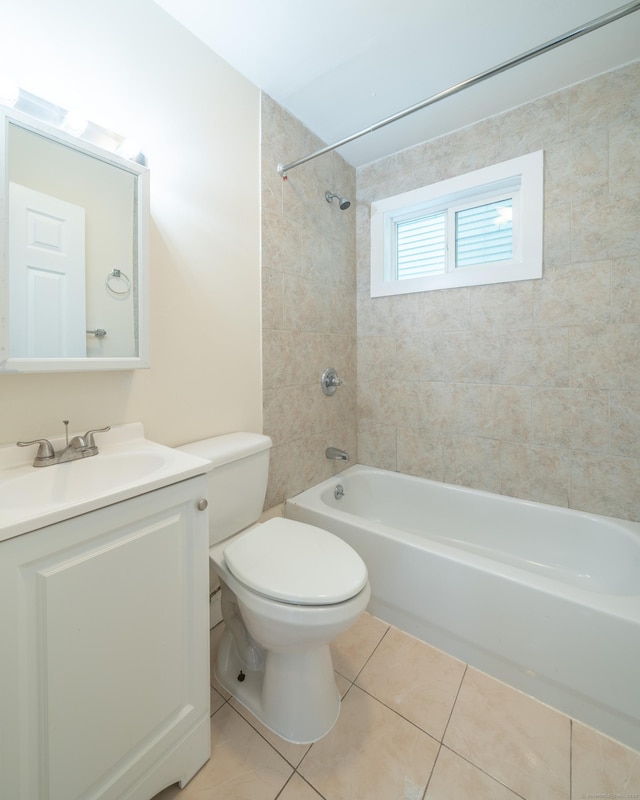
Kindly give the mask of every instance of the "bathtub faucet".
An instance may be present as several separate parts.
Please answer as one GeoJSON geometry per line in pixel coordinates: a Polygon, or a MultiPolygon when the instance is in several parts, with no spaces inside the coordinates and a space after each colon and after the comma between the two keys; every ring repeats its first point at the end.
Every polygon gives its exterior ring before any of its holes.
{"type": "Polygon", "coordinates": [[[349,456],[347,452],[334,447],[328,447],[325,452],[326,458],[332,460],[345,461],[349,461],[349,456]]]}

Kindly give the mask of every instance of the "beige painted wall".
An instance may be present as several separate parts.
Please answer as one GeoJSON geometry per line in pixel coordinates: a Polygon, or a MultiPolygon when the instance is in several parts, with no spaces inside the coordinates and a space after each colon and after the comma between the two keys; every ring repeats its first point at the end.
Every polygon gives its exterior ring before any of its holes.
{"type": "Polygon", "coordinates": [[[260,293],[259,91],[149,0],[118,0],[102,5],[76,0],[14,0],[4,12],[0,32],[0,75],[8,75],[22,87],[65,108],[82,108],[90,119],[125,136],[134,136],[141,141],[151,169],[151,318],[152,368],[144,371],[50,375],[0,375],[0,444],[63,432],[62,419],[69,419],[71,431],[140,420],[150,438],[172,445],[223,432],[262,429],[260,293]]]}
{"type": "Polygon", "coordinates": [[[640,159],[640,61],[632,65],[543,98],[460,131],[397,154],[358,170],[358,449],[360,462],[444,481],[598,513],[640,520],[640,159]],[[369,214],[370,202],[539,149],[545,150],[545,191],[544,272],[542,280],[370,299],[369,294],[369,214]]]}

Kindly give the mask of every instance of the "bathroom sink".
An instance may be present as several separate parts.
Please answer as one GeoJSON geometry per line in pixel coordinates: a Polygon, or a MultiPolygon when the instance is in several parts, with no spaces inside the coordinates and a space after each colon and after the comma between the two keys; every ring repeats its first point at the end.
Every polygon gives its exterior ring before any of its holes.
{"type": "Polygon", "coordinates": [[[0,506],[5,510],[32,505],[47,506],[65,504],[104,493],[105,488],[132,483],[146,477],[150,477],[167,463],[162,457],[151,453],[134,453],[103,454],[93,457],[44,468],[24,468],[16,470],[16,475],[0,482],[0,506]]]}
{"type": "MultiPolygon", "coordinates": [[[[29,450],[12,446],[0,447],[0,541],[31,530],[135,496],[208,471],[211,463],[195,456],[153,442],[144,438],[142,425],[135,423],[112,428],[108,433],[101,434],[98,441],[99,451],[98,455],[45,467],[33,467],[32,462],[36,449],[29,450]]],[[[57,450],[63,443],[55,439],[53,443],[57,450]]]]}

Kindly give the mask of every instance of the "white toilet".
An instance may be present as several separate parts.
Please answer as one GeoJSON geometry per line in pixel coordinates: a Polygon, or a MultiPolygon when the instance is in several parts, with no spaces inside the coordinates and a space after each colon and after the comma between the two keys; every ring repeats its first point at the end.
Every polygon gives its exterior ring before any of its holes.
{"type": "Polygon", "coordinates": [[[215,467],[209,472],[210,561],[221,582],[224,628],[213,670],[218,682],[270,729],[286,740],[297,743],[310,743],[324,736],[335,725],[340,709],[340,697],[335,681],[329,643],[350,626],[365,609],[371,596],[366,567],[359,555],[341,539],[317,527],[279,517],[255,525],[262,512],[267,483],[271,439],[258,434],[234,433],[188,444],[179,449],[212,461],[215,467]]]}

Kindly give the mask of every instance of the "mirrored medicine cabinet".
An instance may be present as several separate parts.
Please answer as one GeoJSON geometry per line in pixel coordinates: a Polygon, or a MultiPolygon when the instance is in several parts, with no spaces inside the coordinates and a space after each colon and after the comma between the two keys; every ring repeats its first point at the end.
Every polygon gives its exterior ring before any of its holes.
{"type": "Polygon", "coordinates": [[[148,275],[149,176],[147,167],[11,109],[0,108],[0,209],[2,220],[0,235],[0,372],[52,372],[135,369],[149,367],[149,298],[148,275]]]}

